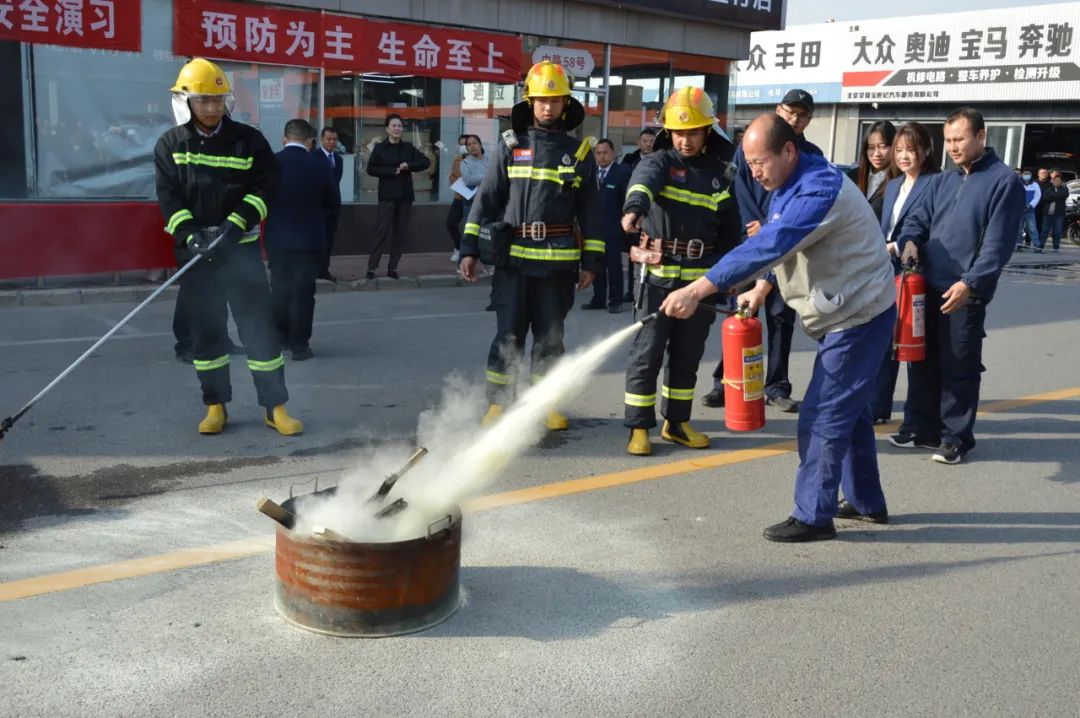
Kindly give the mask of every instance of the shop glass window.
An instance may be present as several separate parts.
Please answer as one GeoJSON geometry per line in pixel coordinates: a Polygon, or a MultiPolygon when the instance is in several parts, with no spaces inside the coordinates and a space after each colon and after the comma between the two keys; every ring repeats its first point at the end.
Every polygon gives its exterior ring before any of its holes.
{"type": "MultiPolygon", "coordinates": [[[[405,129],[404,140],[412,144],[432,161],[431,169],[413,175],[416,202],[450,201],[452,196],[447,179],[451,162],[457,153],[457,136],[463,132],[463,83],[459,81],[408,75],[397,76],[378,73],[328,72],[325,81],[325,107],[326,125],[335,129],[339,138],[339,150],[343,159],[342,198],[344,202],[377,203],[378,179],[367,174],[366,164],[375,143],[386,139],[385,118],[395,112],[402,117],[405,129]]],[[[486,146],[488,137],[482,137],[486,146]]]]}

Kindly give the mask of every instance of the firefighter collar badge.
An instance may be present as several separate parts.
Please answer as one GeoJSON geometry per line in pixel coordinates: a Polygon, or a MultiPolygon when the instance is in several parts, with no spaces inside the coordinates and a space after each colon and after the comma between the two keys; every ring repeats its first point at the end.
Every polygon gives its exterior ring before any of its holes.
{"type": "Polygon", "coordinates": [[[568,154],[564,154],[561,159],[561,160],[563,164],[568,166],[572,164],[572,159],[570,155],[568,154]]]}
{"type": "Polygon", "coordinates": [[[719,190],[720,188],[720,182],[718,178],[713,178],[712,182],[712,186],[714,190],[719,190]]]}

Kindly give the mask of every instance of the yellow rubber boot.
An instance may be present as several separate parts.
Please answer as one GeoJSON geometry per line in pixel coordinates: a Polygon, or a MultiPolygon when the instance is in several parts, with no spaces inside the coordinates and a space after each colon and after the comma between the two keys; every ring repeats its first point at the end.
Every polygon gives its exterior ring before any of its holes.
{"type": "Polygon", "coordinates": [[[303,432],[303,423],[291,417],[286,410],[284,405],[278,405],[271,411],[266,411],[265,421],[266,425],[276,430],[281,434],[287,436],[297,435],[303,432]]]}
{"type": "Polygon", "coordinates": [[[557,431],[567,430],[569,427],[569,423],[567,417],[555,411],[550,411],[546,420],[546,426],[548,430],[557,431]]]}
{"type": "Polygon", "coordinates": [[[652,454],[652,445],[648,434],[648,430],[643,428],[635,428],[631,430],[630,439],[627,448],[628,453],[637,456],[648,456],[652,454]]]}
{"type": "Polygon", "coordinates": [[[682,422],[677,424],[673,424],[666,420],[662,429],[661,435],[664,440],[680,444],[690,448],[703,449],[710,447],[710,441],[709,437],[694,430],[688,422],[682,422]]]}
{"type": "Polygon", "coordinates": [[[504,406],[497,404],[490,404],[486,413],[482,420],[482,426],[487,427],[493,425],[502,415],[504,411],[504,406]]]}
{"type": "Polygon", "coordinates": [[[221,433],[225,427],[227,420],[227,414],[224,404],[217,404],[207,405],[207,416],[199,423],[198,428],[199,433],[205,435],[213,435],[221,433]]]}

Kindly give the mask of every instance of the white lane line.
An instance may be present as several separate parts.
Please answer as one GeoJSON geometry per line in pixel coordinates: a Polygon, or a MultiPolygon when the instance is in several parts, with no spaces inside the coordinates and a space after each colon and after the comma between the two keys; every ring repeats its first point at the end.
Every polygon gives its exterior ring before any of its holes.
{"type": "MultiPolygon", "coordinates": [[[[343,320],[332,320],[314,323],[314,327],[326,327],[356,324],[434,320],[479,316],[486,313],[480,311],[474,312],[459,312],[455,313],[359,318],[343,320]]],[[[76,343],[91,343],[99,339],[100,335],[95,336],[71,337],[30,340],[0,341],[0,347],[16,347],[76,343]]],[[[172,337],[172,332],[151,332],[129,335],[115,335],[112,340],[123,340],[172,337]]]]}

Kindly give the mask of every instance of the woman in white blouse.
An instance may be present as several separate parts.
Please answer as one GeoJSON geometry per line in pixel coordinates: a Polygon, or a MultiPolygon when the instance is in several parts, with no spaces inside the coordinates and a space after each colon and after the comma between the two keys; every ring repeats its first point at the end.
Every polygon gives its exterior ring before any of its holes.
{"type": "MultiPolygon", "coordinates": [[[[882,230],[897,273],[900,269],[896,246],[891,238],[908,218],[912,210],[921,200],[933,174],[939,171],[934,159],[933,139],[925,126],[915,121],[902,126],[895,134],[892,144],[892,163],[898,175],[887,183],[884,189],[880,217],[882,230]]],[[[877,376],[877,394],[872,407],[875,424],[885,423],[890,420],[895,387],[899,366],[890,349],[877,376]]]]}

